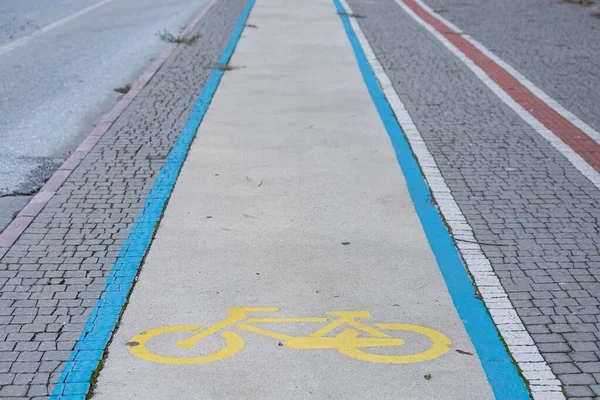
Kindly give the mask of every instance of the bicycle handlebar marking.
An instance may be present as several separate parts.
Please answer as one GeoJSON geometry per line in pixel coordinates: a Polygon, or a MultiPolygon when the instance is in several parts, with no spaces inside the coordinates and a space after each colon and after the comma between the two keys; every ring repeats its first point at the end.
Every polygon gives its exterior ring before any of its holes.
{"type": "Polygon", "coordinates": [[[335,349],[346,356],[365,361],[390,364],[407,364],[431,360],[446,354],[451,346],[451,341],[443,334],[435,330],[421,326],[408,324],[384,323],[376,323],[371,326],[356,320],[370,318],[370,312],[329,312],[325,314],[335,317],[297,318],[248,318],[247,312],[277,312],[277,308],[234,307],[229,309],[229,317],[204,329],[200,326],[170,326],[152,329],[135,336],[129,341],[128,348],[132,354],[144,360],[167,364],[194,364],[216,361],[233,356],[243,348],[245,343],[241,336],[234,332],[233,328],[281,340],[283,345],[289,348],[302,350],[319,349],[335,349]],[[180,357],[160,355],[148,350],[146,344],[156,337],[178,332],[188,332],[192,334],[189,338],[176,342],[176,346],[182,348],[193,348],[200,340],[217,333],[226,341],[226,345],[221,349],[211,354],[192,357],[180,357]],[[406,340],[392,337],[380,330],[413,332],[427,337],[432,343],[428,349],[419,353],[407,355],[387,355],[368,353],[360,348],[395,347],[406,345],[406,340]],[[302,322],[329,323],[307,336],[293,336],[254,326],[253,323],[303,323],[302,322]],[[331,332],[345,325],[354,329],[346,329],[334,336],[326,336],[331,332]],[[358,337],[362,334],[371,337],[358,337]]]}

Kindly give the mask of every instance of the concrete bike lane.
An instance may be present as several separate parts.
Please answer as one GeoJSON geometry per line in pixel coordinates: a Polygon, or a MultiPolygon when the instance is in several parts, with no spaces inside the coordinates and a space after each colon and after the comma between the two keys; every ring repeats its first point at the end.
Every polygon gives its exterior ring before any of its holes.
{"type": "Polygon", "coordinates": [[[347,34],[348,24],[330,0],[309,0],[293,3],[277,0],[257,0],[231,62],[192,145],[100,373],[93,397],[101,399],[161,398],[262,399],[341,398],[455,399],[528,398],[523,384],[502,347],[464,272],[463,290],[447,289],[448,273],[440,271],[445,260],[434,248],[423,213],[418,214],[410,192],[418,184],[406,179],[398,165],[399,150],[390,144],[390,129],[357,64],[356,47],[347,34]]]}

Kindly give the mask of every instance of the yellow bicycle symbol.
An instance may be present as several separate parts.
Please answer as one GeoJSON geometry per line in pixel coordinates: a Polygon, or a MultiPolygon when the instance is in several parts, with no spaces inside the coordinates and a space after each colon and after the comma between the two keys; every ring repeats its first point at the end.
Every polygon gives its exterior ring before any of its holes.
{"type": "Polygon", "coordinates": [[[370,318],[370,312],[327,312],[325,313],[338,318],[248,318],[247,312],[277,312],[278,308],[235,307],[229,309],[229,317],[205,329],[200,326],[169,326],[148,330],[132,338],[128,345],[130,352],[141,359],[168,364],[191,364],[215,361],[233,356],[243,348],[244,340],[237,333],[226,329],[231,327],[277,339],[290,349],[336,349],[341,353],[353,358],[376,363],[399,364],[415,363],[434,359],[446,353],[451,345],[450,340],[443,334],[435,330],[421,326],[406,324],[395,324],[379,323],[373,324],[377,329],[356,320],[370,318]],[[174,357],[155,354],[146,347],[148,341],[160,335],[178,332],[197,332],[188,338],[177,342],[176,346],[182,348],[193,348],[201,340],[222,330],[219,335],[227,341],[225,347],[211,354],[192,357],[174,357]],[[360,348],[403,346],[406,340],[392,337],[380,330],[406,331],[425,335],[432,343],[428,349],[419,353],[408,355],[382,355],[365,352],[360,348]],[[297,322],[330,322],[308,336],[296,337],[253,326],[254,323],[293,323],[297,322]],[[355,329],[346,329],[334,336],[325,336],[343,325],[347,325],[355,329]],[[371,337],[358,337],[365,334],[371,337]]]}

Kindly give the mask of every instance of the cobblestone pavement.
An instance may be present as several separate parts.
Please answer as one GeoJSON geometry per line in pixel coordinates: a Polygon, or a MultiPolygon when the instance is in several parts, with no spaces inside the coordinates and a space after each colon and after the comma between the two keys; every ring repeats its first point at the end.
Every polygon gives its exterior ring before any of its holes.
{"type": "Polygon", "coordinates": [[[69,178],[54,197],[0,262],[0,398],[47,398],[60,374],[104,286],[104,281],[118,254],[131,226],[152,186],[154,179],[185,122],[204,83],[227,43],[234,25],[245,4],[246,0],[220,0],[199,24],[196,30],[201,36],[195,46],[180,46],[145,89],[138,96],[69,178]]]}
{"type": "MultiPolygon", "coordinates": [[[[456,58],[392,1],[348,0],[354,12],[364,16],[359,22],[374,50],[419,129],[454,197],[479,241],[491,244],[482,246],[516,309],[542,354],[562,383],[569,398],[586,399],[600,395],[600,311],[599,307],[600,289],[600,192],[562,156],[505,105],[456,58]]],[[[452,9],[452,1],[445,8],[452,9]]]]}
{"type": "Polygon", "coordinates": [[[600,20],[590,14],[600,11],[600,2],[593,8],[564,1],[532,0],[528,1],[514,0],[467,2],[463,0],[427,0],[424,2],[466,32],[474,37],[501,58],[517,69],[535,84],[573,113],[597,130],[600,130],[600,115],[598,104],[600,93],[598,66],[600,62],[600,20]]]}

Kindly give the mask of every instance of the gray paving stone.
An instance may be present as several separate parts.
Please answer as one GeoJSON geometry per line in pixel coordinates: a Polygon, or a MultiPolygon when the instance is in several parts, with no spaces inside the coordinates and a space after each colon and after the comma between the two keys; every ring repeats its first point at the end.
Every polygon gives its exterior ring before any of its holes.
{"type": "Polygon", "coordinates": [[[598,344],[595,342],[571,342],[570,345],[574,351],[578,352],[581,351],[585,352],[594,351],[598,351],[598,344]]]}
{"type": "Polygon", "coordinates": [[[42,372],[53,372],[57,370],[62,364],[61,362],[55,361],[42,361],[39,366],[39,371],[42,372]]]}
{"type": "Polygon", "coordinates": [[[571,374],[559,374],[558,376],[561,381],[566,385],[589,385],[595,383],[595,379],[591,374],[583,373],[575,373],[571,374]]]}
{"type": "Polygon", "coordinates": [[[8,396],[16,397],[25,396],[27,392],[29,387],[26,385],[5,385],[7,386],[3,386],[0,390],[0,396],[5,397],[10,397],[8,396]]]}
{"type": "MultiPolygon", "coordinates": [[[[548,326],[549,330],[555,333],[564,333],[571,332],[574,330],[573,329],[570,325],[566,324],[549,324],[548,326]]],[[[531,328],[530,331],[531,333],[531,328]]]]}
{"type": "Polygon", "coordinates": [[[17,359],[16,360],[16,361],[23,362],[40,361],[42,357],[45,353],[43,352],[38,351],[34,351],[26,352],[24,351],[19,354],[17,359]]]}
{"type": "Polygon", "coordinates": [[[0,355],[0,361],[6,361],[11,362],[16,361],[17,357],[23,353],[17,352],[1,352],[0,355]]]}
{"type": "Polygon", "coordinates": [[[30,385],[27,394],[27,396],[31,397],[40,396],[46,396],[49,394],[47,385],[30,385]]]}
{"type": "Polygon", "coordinates": [[[538,343],[560,343],[565,342],[565,340],[562,335],[556,334],[534,334],[532,333],[531,335],[535,342],[538,343]]]}
{"type": "Polygon", "coordinates": [[[577,364],[577,365],[582,372],[591,373],[597,373],[600,369],[600,362],[582,362],[577,364]]]}
{"type": "MultiPolygon", "coordinates": [[[[593,333],[589,332],[582,332],[580,333],[567,333],[563,334],[564,337],[567,341],[572,342],[592,342],[597,340],[596,336],[593,333]]],[[[588,326],[592,324],[583,324],[584,326],[588,326]]]]}
{"type": "Polygon", "coordinates": [[[10,372],[17,373],[32,373],[36,372],[39,366],[37,362],[13,362],[10,368],[10,372]]]}
{"type": "Polygon", "coordinates": [[[552,370],[556,375],[567,374],[577,374],[581,372],[581,371],[578,367],[578,366],[573,363],[569,362],[565,363],[550,363],[550,366],[552,370]]]}
{"type": "Polygon", "coordinates": [[[8,341],[20,342],[23,341],[29,341],[33,338],[34,334],[32,333],[10,333],[7,338],[8,341]]]}
{"type": "Polygon", "coordinates": [[[35,374],[31,373],[28,374],[24,373],[16,376],[13,382],[14,385],[21,385],[28,384],[32,381],[35,376],[35,374]]]}
{"type": "Polygon", "coordinates": [[[594,392],[592,391],[590,386],[580,385],[573,385],[565,384],[564,388],[566,396],[571,399],[574,398],[584,398],[586,397],[591,398],[594,396],[594,392]]]}
{"type": "Polygon", "coordinates": [[[12,384],[13,380],[14,382],[15,374],[9,373],[2,373],[4,374],[0,374],[0,385],[3,386],[12,384]]]}
{"type": "Polygon", "coordinates": [[[599,361],[600,359],[600,355],[594,352],[585,352],[581,351],[579,352],[570,354],[570,357],[574,360],[572,361],[581,362],[592,362],[599,361]]]}

